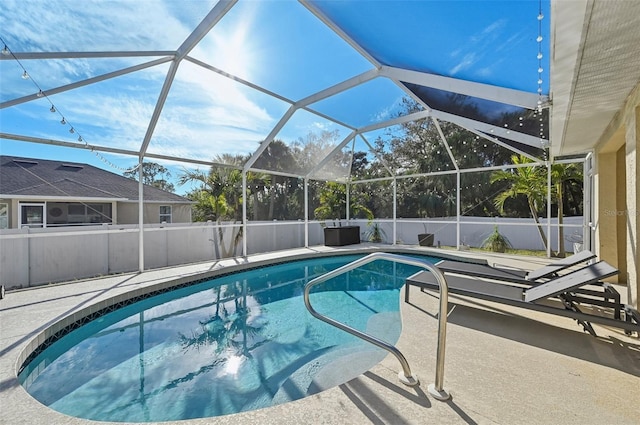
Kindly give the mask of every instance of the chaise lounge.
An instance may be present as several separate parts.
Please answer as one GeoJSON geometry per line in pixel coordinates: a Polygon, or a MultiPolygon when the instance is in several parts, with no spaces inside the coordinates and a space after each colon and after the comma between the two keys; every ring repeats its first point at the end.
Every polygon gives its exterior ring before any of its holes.
{"type": "MultiPolygon", "coordinates": [[[[640,332],[640,315],[631,307],[620,303],[619,296],[611,302],[612,296],[607,293],[606,285],[601,284],[602,279],[618,274],[618,270],[604,261],[600,261],[563,275],[554,277],[545,282],[538,282],[533,286],[529,280],[529,287],[522,285],[526,280],[520,280],[516,286],[512,280],[499,279],[496,274],[489,279],[485,276],[460,275],[460,270],[452,271],[443,270],[449,287],[449,293],[471,297],[572,318],[578,321],[586,331],[596,336],[595,331],[591,325],[592,322],[624,329],[627,333],[640,332]],[[579,304],[584,304],[601,307],[600,312],[585,313],[580,309],[579,304]],[[588,285],[598,285],[601,290],[584,289],[588,285]],[[600,314],[603,310],[607,310],[605,314],[600,314]]],[[[406,279],[405,302],[409,302],[410,286],[417,286],[423,289],[438,289],[438,284],[433,274],[422,270],[406,279]]]]}
{"type": "Polygon", "coordinates": [[[487,264],[470,263],[448,260],[443,260],[435,264],[440,270],[446,273],[454,273],[521,284],[532,285],[539,284],[542,279],[546,279],[558,275],[558,273],[578,264],[594,259],[597,256],[590,251],[585,250],[565,258],[552,261],[546,265],[530,272],[512,268],[494,267],[487,264]]]}

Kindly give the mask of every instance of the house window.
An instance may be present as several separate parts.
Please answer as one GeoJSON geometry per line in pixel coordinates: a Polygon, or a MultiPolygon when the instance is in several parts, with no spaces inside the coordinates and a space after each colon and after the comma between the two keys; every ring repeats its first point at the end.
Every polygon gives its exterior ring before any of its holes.
{"type": "Polygon", "coordinates": [[[8,204],[6,203],[0,203],[0,229],[7,229],[8,227],[8,204]]]}
{"type": "Polygon", "coordinates": [[[159,215],[159,219],[160,223],[172,223],[172,207],[170,206],[160,206],[159,215]]]}
{"type": "Polygon", "coordinates": [[[20,203],[20,214],[19,218],[20,220],[19,227],[39,228],[46,227],[44,212],[45,203],[40,203],[26,204],[20,203]]]}
{"type": "Polygon", "coordinates": [[[78,225],[91,224],[112,223],[112,205],[109,203],[93,203],[89,204],[81,203],[48,203],[48,218],[47,220],[48,226],[57,226],[78,225]]]}

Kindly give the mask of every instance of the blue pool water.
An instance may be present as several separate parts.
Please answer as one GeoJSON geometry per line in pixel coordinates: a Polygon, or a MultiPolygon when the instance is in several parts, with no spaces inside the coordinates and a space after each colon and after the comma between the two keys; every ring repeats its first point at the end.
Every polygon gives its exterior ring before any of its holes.
{"type": "MultiPolygon", "coordinates": [[[[51,408],[68,415],[101,421],[140,422],[163,421],[216,416],[262,408],[304,397],[345,381],[365,371],[385,357],[385,352],[314,318],[306,311],[302,296],[305,283],[313,278],[350,262],[359,257],[351,255],[291,262],[231,274],[155,296],[106,314],[59,339],[26,365],[19,375],[20,382],[33,397],[51,408]],[[345,355],[359,360],[348,362],[348,375],[333,372],[345,355]]],[[[321,284],[311,294],[311,302],[318,311],[394,344],[400,336],[399,291],[406,277],[418,271],[415,267],[383,261],[375,261],[349,273],[321,284]]]]}

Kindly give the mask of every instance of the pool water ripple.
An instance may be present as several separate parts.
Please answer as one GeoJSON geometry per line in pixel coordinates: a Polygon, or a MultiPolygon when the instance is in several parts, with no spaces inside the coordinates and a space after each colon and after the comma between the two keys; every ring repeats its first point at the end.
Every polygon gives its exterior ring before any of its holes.
{"type": "MultiPolygon", "coordinates": [[[[295,261],[227,275],[140,301],[107,314],[74,330],[45,349],[26,366],[19,376],[21,383],[33,397],[51,408],[68,415],[95,420],[122,422],[148,422],[210,417],[262,408],[301,398],[346,381],[371,368],[385,356],[385,352],[312,317],[305,308],[302,296],[304,284],[315,277],[354,260],[357,255],[295,261]],[[338,373],[330,369],[346,357],[360,354],[361,361],[350,365],[348,373],[338,373]]],[[[396,342],[400,335],[399,290],[405,279],[417,269],[381,260],[329,281],[310,294],[313,305],[320,312],[392,343],[396,342]]]]}

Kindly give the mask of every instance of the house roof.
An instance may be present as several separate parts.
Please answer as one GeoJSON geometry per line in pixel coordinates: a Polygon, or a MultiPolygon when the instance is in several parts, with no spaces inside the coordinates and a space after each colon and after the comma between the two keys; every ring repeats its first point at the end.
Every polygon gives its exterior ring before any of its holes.
{"type": "MultiPolygon", "coordinates": [[[[96,198],[123,201],[138,201],[138,182],[134,180],[109,172],[87,164],[7,156],[0,156],[0,197],[21,197],[25,196],[36,197],[96,198]]],[[[191,203],[187,198],[145,184],[143,192],[145,202],[191,203]]]]}

